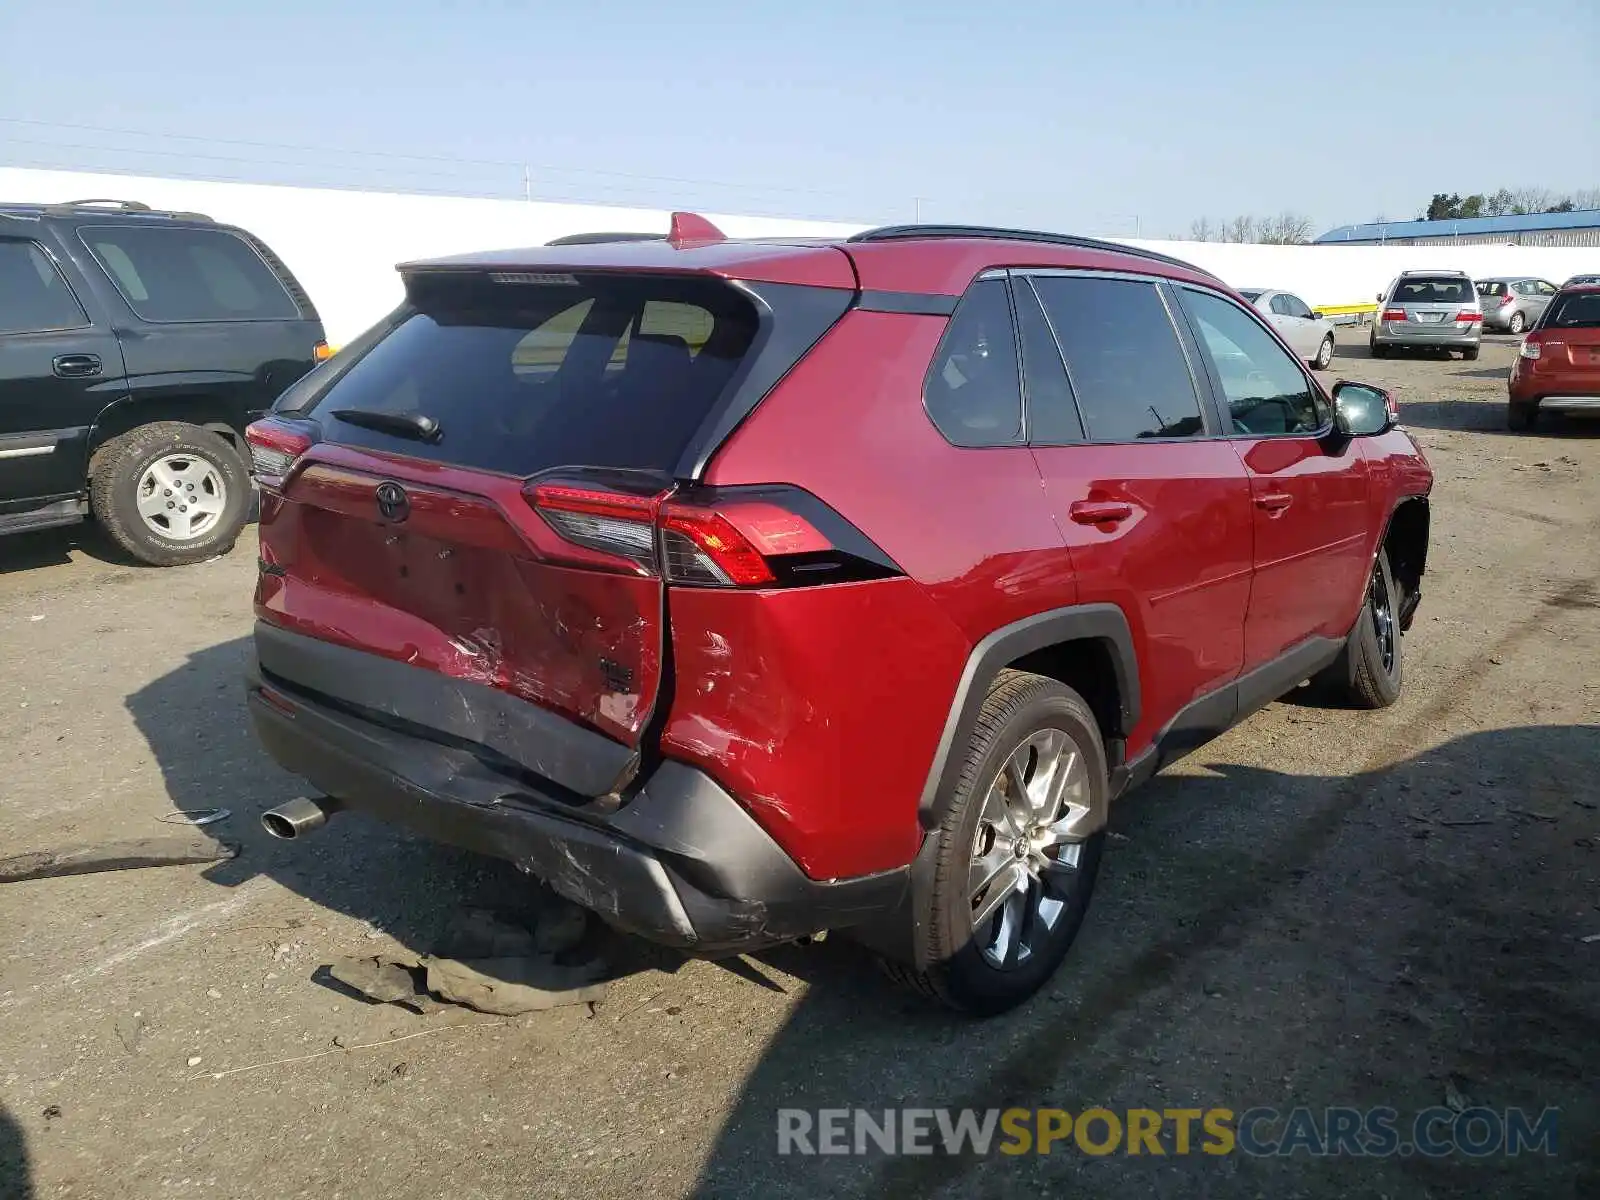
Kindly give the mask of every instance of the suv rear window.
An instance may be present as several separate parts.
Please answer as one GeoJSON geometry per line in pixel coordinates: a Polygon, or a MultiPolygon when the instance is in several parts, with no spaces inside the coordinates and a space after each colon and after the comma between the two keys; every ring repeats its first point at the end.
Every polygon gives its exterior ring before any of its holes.
{"type": "Polygon", "coordinates": [[[225,230],[132,225],[80,227],[79,235],[137,316],[153,323],[302,319],[299,306],[261,256],[242,238],[225,230]]]}
{"type": "Polygon", "coordinates": [[[1475,299],[1472,285],[1463,277],[1408,277],[1396,283],[1390,303],[1405,304],[1440,304],[1463,303],[1475,299]]]}
{"type": "Polygon", "coordinates": [[[496,276],[465,272],[412,277],[409,309],[396,326],[308,406],[331,440],[521,477],[562,465],[671,471],[749,349],[757,329],[757,315],[745,296],[721,281],[664,275],[554,276],[535,282],[496,282],[496,276]],[[347,411],[429,417],[440,431],[431,443],[334,417],[333,413],[347,411]]]}
{"type": "Polygon", "coordinates": [[[1549,328],[1600,328],[1600,293],[1591,292],[1574,294],[1558,298],[1552,305],[1545,326],[1549,328]]]}

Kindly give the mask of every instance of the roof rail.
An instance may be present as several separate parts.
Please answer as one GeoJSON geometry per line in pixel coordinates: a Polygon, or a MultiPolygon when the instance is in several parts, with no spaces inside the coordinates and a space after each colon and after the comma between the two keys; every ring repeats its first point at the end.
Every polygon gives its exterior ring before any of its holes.
{"type": "Polygon", "coordinates": [[[1209,278],[1217,278],[1213,273],[1190,262],[1140,247],[1081,236],[995,227],[958,225],[912,224],[880,227],[852,235],[845,240],[850,243],[947,238],[989,239],[1032,242],[1134,256],[1193,271],[1209,278]]]}
{"type": "Polygon", "coordinates": [[[50,215],[71,215],[86,209],[95,210],[104,209],[119,212],[154,215],[177,219],[209,222],[213,219],[205,214],[195,212],[158,210],[143,202],[102,198],[92,198],[45,205],[43,211],[50,215]]]}
{"type": "Polygon", "coordinates": [[[666,235],[650,233],[630,232],[592,232],[573,234],[562,236],[545,243],[546,247],[554,247],[612,243],[665,240],[666,235]]]}

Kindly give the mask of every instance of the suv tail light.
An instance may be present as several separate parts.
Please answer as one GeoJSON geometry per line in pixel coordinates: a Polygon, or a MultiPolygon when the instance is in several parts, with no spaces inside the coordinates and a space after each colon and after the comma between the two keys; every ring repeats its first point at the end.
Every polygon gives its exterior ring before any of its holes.
{"type": "Polygon", "coordinates": [[[656,572],[673,586],[736,588],[788,587],[882,578],[902,574],[897,565],[863,534],[809,493],[787,486],[701,489],[643,497],[562,484],[541,483],[524,490],[529,503],[561,538],[579,547],[620,560],[635,571],[656,572]]]}
{"type": "Polygon", "coordinates": [[[1402,308],[1387,308],[1382,313],[1381,320],[1385,322],[1403,322],[1408,319],[1406,310],[1402,308]]]}
{"type": "Polygon", "coordinates": [[[1457,323],[1466,323],[1481,322],[1482,318],[1481,312],[1474,310],[1467,310],[1463,309],[1457,315],[1455,319],[1457,323]]]}
{"type": "Polygon", "coordinates": [[[1526,359],[1539,359],[1542,355],[1542,343],[1534,335],[1530,335],[1524,339],[1519,348],[1519,357],[1526,359]]]}
{"type": "Polygon", "coordinates": [[[253,423],[246,428],[245,435],[251,452],[252,474],[260,486],[271,488],[280,487],[298,459],[318,440],[315,426],[302,422],[292,422],[281,418],[269,417],[253,423]]]}

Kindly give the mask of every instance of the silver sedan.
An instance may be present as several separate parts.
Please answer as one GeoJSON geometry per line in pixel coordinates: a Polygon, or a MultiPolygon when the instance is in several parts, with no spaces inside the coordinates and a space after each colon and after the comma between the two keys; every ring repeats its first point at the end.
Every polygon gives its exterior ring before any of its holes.
{"type": "Polygon", "coordinates": [[[1334,355],[1335,333],[1333,324],[1319,312],[1311,309],[1295,294],[1275,289],[1248,288],[1240,290],[1240,294],[1257,308],[1274,326],[1290,347],[1317,370],[1323,370],[1330,366],[1334,355]]]}

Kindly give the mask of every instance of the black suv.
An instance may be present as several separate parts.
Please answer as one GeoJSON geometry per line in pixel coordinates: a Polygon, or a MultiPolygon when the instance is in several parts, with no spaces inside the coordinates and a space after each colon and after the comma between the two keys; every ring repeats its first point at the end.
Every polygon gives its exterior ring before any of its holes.
{"type": "Polygon", "coordinates": [[[201,560],[231,548],[251,508],[251,484],[242,451],[244,427],[270,407],[275,397],[328,355],[322,324],[307,294],[279,259],[258,238],[195,213],[161,212],[133,202],[86,201],[55,205],[0,204],[0,534],[72,523],[92,514],[121,549],[152,565],[177,565],[201,560]]]}

